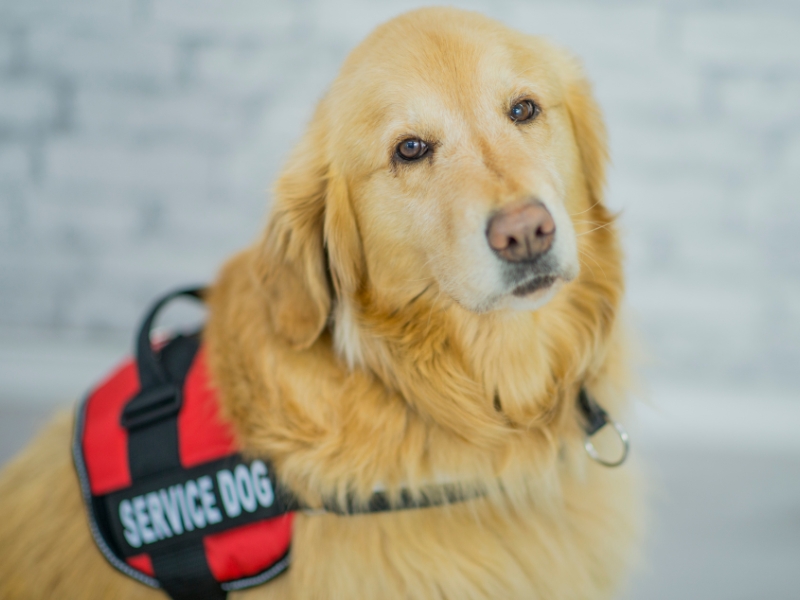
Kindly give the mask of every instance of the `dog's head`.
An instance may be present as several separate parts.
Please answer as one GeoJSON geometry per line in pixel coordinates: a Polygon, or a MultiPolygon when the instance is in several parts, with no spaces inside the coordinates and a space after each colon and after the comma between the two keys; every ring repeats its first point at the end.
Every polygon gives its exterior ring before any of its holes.
{"type": "Polygon", "coordinates": [[[380,27],[350,55],[277,183],[272,216],[255,264],[265,287],[274,328],[298,348],[309,346],[323,330],[336,299],[368,296],[400,307],[428,289],[473,313],[538,309],[579,274],[578,216],[600,201],[606,156],[603,125],[579,66],[567,55],[542,40],[518,33],[478,15],[450,9],[426,9],[404,15],[380,27]]]}

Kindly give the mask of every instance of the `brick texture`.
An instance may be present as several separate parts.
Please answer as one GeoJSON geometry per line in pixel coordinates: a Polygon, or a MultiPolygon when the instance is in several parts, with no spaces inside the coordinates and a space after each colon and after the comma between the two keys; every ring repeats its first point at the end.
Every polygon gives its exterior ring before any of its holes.
{"type": "MultiPolygon", "coordinates": [[[[233,0],[0,0],[0,330],[61,330],[88,336],[101,332],[129,332],[149,299],[169,286],[211,278],[224,258],[254,237],[264,220],[271,181],[347,52],[380,21],[421,4],[354,0],[340,2],[233,0]]],[[[546,35],[575,51],[584,59],[609,123],[613,161],[608,202],[621,211],[628,258],[630,318],[645,340],[653,376],[714,383],[794,386],[800,357],[800,44],[800,4],[788,0],[538,1],[483,0],[456,4],[483,12],[528,32],[546,35]]]]}

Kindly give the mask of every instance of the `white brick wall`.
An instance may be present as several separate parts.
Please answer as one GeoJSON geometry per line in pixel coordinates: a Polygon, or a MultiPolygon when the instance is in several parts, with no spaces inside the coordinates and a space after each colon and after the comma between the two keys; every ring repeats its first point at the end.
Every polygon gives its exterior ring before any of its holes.
{"type": "Polygon", "coordinates": [[[24,131],[36,128],[45,128],[52,124],[56,111],[56,99],[51,86],[47,82],[18,80],[7,82],[0,88],[0,127],[9,130],[20,130],[24,131]]]}
{"type": "Polygon", "coordinates": [[[755,2],[745,8],[737,8],[727,11],[701,9],[685,16],[682,47],[691,57],[704,63],[727,68],[747,68],[755,71],[774,68],[800,68],[800,45],[798,41],[798,29],[796,7],[792,18],[787,18],[786,10],[771,8],[768,3],[755,2]]]}
{"type": "Polygon", "coordinates": [[[19,183],[26,181],[29,170],[29,158],[27,153],[23,147],[18,145],[10,145],[0,150],[0,179],[6,183],[14,182],[19,183]]]}
{"type": "MultiPolygon", "coordinates": [[[[424,3],[356,0],[295,2],[287,0],[0,0],[0,332],[51,329],[75,336],[114,332],[127,336],[150,297],[173,285],[210,278],[224,257],[253,238],[263,222],[267,204],[265,192],[346,53],[380,21],[424,3]]],[[[586,63],[610,127],[613,162],[608,201],[621,212],[627,247],[631,311],[651,354],[654,376],[712,383],[797,386],[794,372],[800,362],[800,51],[800,4],[787,0],[540,1],[478,0],[456,3],[489,14],[525,31],[546,35],[579,53],[586,63]]]]}

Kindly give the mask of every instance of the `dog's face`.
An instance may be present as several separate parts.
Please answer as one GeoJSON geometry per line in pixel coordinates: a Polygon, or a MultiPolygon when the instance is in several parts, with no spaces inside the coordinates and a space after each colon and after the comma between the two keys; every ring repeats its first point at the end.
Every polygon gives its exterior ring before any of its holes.
{"type": "Polygon", "coordinates": [[[344,117],[332,140],[338,146],[340,170],[345,173],[371,280],[379,290],[394,290],[413,280],[419,290],[433,280],[441,291],[469,310],[479,312],[503,308],[534,309],[548,300],[562,282],[574,279],[579,268],[575,231],[569,213],[575,211],[570,185],[580,164],[554,51],[542,44],[487,23],[443,26],[436,19],[380,29],[349,61],[332,92],[330,110],[344,117]]]}
{"type": "Polygon", "coordinates": [[[545,42],[516,32],[475,14],[449,9],[426,9],[404,15],[379,28],[350,55],[276,186],[276,205],[265,243],[274,272],[276,260],[286,268],[263,278],[282,282],[283,290],[272,293],[272,302],[288,306],[274,311],[273,323],[302,346],[322,329],[332,301],[326,294],[327,266],[339,295],[351,295],[368,285],[373,298],[396,299],[398,305],[432,288],[475,314],[504,309],[531,310],[542,306],[579,273],[578,240],[571,216],[580,213],[602,181],[603,131],[580,71],[572,60],[545,42]],[[308,336],[290,333],[313,319],[308,336]]]}

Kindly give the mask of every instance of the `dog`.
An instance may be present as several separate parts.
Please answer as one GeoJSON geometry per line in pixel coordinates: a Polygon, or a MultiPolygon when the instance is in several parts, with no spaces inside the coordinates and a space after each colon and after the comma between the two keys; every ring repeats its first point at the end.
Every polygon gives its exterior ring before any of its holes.
{"type": "MultiPolygon", "coordinates": [[[[613,416],[624,412],[628,374],[625,338],[619,313],[624,288],[621,252],[613,216],[603,203],[606,136],[600,112],[580,64],[564,50],[479,15],[454,9],[430,8],[407,13],[379,27],[349,55],[276,182],[271,216],[263,236],[225,265],[206,297],[210,315],[202,336],[222,412],[245,453],[270,459],[283,484],[308,506],[349,495],[364,503],[379,486],[392,498],[447,480],[476,493],[471,499],[433,507],[350,516],[300,511],[294,519],[290,569],[273,581],[229,597],[275,599],[449,599],[484,598],[595,599],[612,597],[619,589],[635,555],[641,527],[638,477],[632,468],[606,469],[586,456],[577,394],[584,388],[613,416]]],[[[117,572],[105,561],[91,537],[69,448],[73,418],[62,414],[3,471],[0,488],[0,597],[154,599],[166,596],[117,572]]]]}

